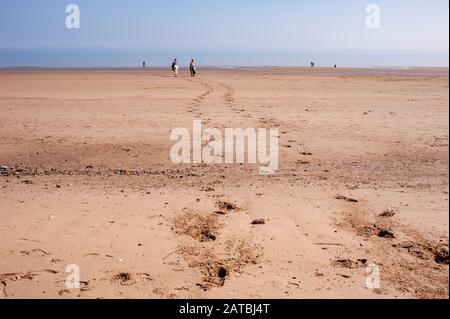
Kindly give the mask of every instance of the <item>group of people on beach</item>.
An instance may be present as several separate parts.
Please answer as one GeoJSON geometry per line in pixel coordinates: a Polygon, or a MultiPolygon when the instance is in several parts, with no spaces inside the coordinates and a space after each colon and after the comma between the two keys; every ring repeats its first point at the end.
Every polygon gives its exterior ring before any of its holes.
{"type": "MultiPolygon", "coordinates": [[[[189,69],[191,77],[195,77],[197,73],[197,71],[194,59],[192,59],[190,63],[189,69]]],[[[178,61],[177,59],[174,59],[173,64],[172,62],[171,68],[173,72],[175,77],[177,77],[179,72],[179,68],[178,61]]],[[[145,70],[146,67],[146,63],[144,60],[142,65],[145,70]]]]}
{"type": "MultiPolygon", "coordinates": [[[[193,58],[190,63],[189,69],[191,77],[195,77],[197,72],[195,62],[193,58]]],[[[179,68],[178,61],[175,58],[172,64],[172,70],[174,74],[175,78],[176,77],[178,76],[179,68]]]]}
{"type": "MultiPolygon", "coordinates": [[[[191,78],[192,77],[195,77],[197,73],[197,71],[194,59],[192,59],[190,63],[189,69],[191,78]]],[[[179,72],[179,67],[177,58],[176,60],[175,58],[171,66],[172,72],[173,70],[174,77],[177,77],[179,72]]],[[[310,62],[311,68],[315,68],[315,62],[310,62]]],[[[144,70],[146,66],[146,62],[144,60],[143,65],[144,70]]],[[[337,66],[335,63],[334,68],[337,68],[337,66]]]]}

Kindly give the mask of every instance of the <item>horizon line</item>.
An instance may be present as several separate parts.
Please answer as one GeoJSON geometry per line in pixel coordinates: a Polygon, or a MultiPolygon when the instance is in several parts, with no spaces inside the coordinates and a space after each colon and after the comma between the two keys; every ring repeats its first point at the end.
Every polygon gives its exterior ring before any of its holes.
{"type": "MultiPolygon", "coordinates": [[[[338,67],[330,66],[318,66],[314,67],[306,66],[279,66],[275,65],[245,66],[218,66],[210,65],[201,67],[205,72],[212,71],[239,71],[243,72],[247,71],[252,72],[264,71],[281,72],[296,72],[316,74],[326,73],[329,74],[347,74],[351,75],[360,74],[387,75],[396,75],[401,72],[410,75],[449,76],[450,66],[368,66],[354,67],[342,66],[338,67]],[[423,71],[441,71],[441,73],[427,73],[423,71]],[[411,73],[411,71],[417,71],[420,73],[411,73]]],[[[145,73],[158,72],[164,71],[171,72],[170,67],[166,66],[155,66],[147,67],[138,66],[132,67],[132,66],[94,67],[62,67],[28,66],[0,67],[0,72],[10,71],[14,72],[53,71],[87,71],[133,71],[145,73]]],[[[188,66],[183,66],[181,70],[188,70],[188,66]]]]}

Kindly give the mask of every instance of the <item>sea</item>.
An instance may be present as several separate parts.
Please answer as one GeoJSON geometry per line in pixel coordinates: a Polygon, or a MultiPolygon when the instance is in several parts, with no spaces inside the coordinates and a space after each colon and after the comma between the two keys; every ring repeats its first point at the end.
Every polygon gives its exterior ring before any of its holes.
{"type": "Polygon", "coordinates": [[[262,67],[267,66],[296,67],[309,66],[313,61],[316,67],[334,67],[365,68],[379,68],[440,67],[449,68],[449,52],[401,51],[365,51],[361,50],[349,51],[317,50],[292,51],[284,50],[197,50],[175,49],[166,50],[156,49],[98,49],[84,48],[60,49],[44,48],[40,49],[30,48],[0,48],[0,68],[127,68],[142,67],[144,60],[147,67],[168,67],[176,57],[182,67],[189,65],[191,59],[195,59],[197,66],[226,68],[243,67],[262,67]]]}

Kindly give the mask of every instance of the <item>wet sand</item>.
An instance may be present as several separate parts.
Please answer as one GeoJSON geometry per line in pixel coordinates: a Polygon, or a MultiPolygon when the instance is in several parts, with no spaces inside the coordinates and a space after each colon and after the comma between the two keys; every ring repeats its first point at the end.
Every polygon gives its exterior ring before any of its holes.
{"type": "Polygon", "coordinates": [[[311,72],[304,69],[282,70],[270,68],[254,70],[209,70],[195,78],[188,77],[185,71],[176,79],[167,71],[95,70],[0,70],[0,135],[2,147],[0,154],[0,298],[394,298],[448,298],[448,197],[448,102],[448,69],[371,71],[351,70],[311,72]],[[260,176],[254,164],[176,165],[170,161],[170,131],[178,127],[191,128],[193,119],[202,119],[204,127],[227,128],[278,128],[280,132],[280,169],[276,175],[260,176]],[[66,289],[66,266],[77,264],[81,272],[81,289],[66,289]],[[380,289],[367,289],[367,265],[380,267],[380,289]],[[251,225],[254,219],[265,219],[265,225],[251,225]]]}

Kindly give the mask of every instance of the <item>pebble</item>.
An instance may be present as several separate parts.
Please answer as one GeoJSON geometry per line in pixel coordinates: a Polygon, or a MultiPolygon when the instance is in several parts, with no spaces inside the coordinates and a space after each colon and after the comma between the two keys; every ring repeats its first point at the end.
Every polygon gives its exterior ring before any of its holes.
{"type": "Polygon", "coordinates": [[[256,219],[250,224],[255,225],[262,225],[266,224],[266,221],[263,219],[256,219]]]}

